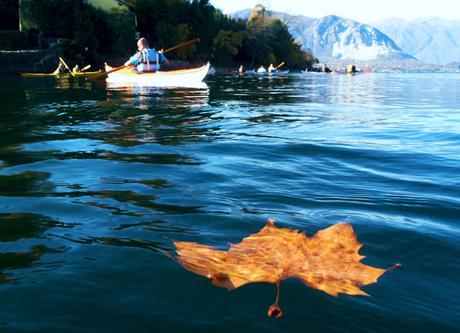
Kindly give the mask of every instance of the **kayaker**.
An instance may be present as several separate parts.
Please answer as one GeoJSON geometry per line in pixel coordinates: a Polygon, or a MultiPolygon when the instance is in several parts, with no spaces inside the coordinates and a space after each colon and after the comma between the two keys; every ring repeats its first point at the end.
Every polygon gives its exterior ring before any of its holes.
{"type": "Polygon", "coordinates": [[[257,71],[257,73],[263,73],[267,72],[267,71],[263,65],[259,67],[257,71]]]}
{"type": "Polygon", "coordinates": [[[239,69],[238,70],[239,75],[240,74],[244,74],[244,69],[243,65],[240,65],[239,69]]]}
{"type": "Polygon", "coordinates": [[[356,66],[354,65],[348,65],[347,68],[347,73],[356,73],[356,66]]]}
{"type": "Polygon", "coordinates": [[[60,74],[65,73],[66,69],[63,63],[62,64],[62,60],[60,60],[58,66],[53,73],[53,74],[57,75],[60,74]]]}
{"type": "Polygon", "coordinates": [[[136,66],[136,70],[139,72],[149,72],[156,71],[160,70],[160,65],[163,64],[169,65],[169,62],[166,58],[161,51],[159,52],[149,47],[147,39],[142,37],[138,40],[137,45],[139,51],[135,54],[128,60],[123,65],[127,66],[131,65],[136,66]]]}
{"type": "Polygon", "coordinates": [[[268,72],[270,73],[274,71],[275,71],[276,68],[272,65],[274,64],[270,64],[270,66],[268,68],[268,72]]]}

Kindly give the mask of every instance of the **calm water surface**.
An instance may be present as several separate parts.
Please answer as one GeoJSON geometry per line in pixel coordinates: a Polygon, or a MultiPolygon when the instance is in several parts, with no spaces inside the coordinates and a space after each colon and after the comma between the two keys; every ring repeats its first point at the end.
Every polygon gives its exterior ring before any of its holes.
{"type": "Polygon", "coordinates": [[[0,332],[443,332],[460,331],[460,75],[416,74],[380,74],[340,75],[296,74],[280,77],[209,76],[203,88],[190,89],[124,88],[108,87],[102,82],[36,79],[2,76],[0,87],[0,332]],[[279,226],[303,230],[309,235],[345,219],[352,224],[363,246],[364,263],[382,268],[401,262],[402,268],[384,275],[377,283],[363,288],[373,297],[330,296],[293,279],[282,282],[281,306],[286,314],[279,320],[266,317],[266,310],[275,297],[275,285],[260,283],[247,285],[232,292],[212,286],[206,279],[187,271],[164,255],[162,250],[173,250],[171,239],[195,241],[224,248],[228,242],[236,242],[263,227],[269,217],[275,218],[279,226]]]}

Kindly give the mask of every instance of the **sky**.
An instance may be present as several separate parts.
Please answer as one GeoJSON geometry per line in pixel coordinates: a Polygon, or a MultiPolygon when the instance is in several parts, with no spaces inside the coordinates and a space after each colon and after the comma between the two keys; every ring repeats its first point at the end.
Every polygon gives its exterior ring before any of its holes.
{"type": "Polygon", "coordinates": [[[284,12],[293,15],[303,15],[311,17],[321,17],[332,14],[355,20],[363,23],[367,23],[389,18],[397,17],[409,20],[417,18],[437,16],[446,19],[460,20],[460,2],[456,0],[373,0],[309,0],[236,0],[210,0],[211,4],[225,13],[229,13],[243,9],[251,8],[260,1],[269,10],[284,12]]]}

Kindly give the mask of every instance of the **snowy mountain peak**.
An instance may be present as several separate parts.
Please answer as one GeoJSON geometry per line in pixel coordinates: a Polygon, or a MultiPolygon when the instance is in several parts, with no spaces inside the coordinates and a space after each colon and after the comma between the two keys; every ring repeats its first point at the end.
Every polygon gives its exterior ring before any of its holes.
{"type": "Polygon", "coordinates": [[[296,36],[302,43],[305,48],[312,50],[315,55],[320,58],[352,59],[358,61],[374,60],[384,58],[390,58],[394,56],[411,58],[407,55],[402,55],[401,49],[387,36],[378,30],[368,25],[362,24],[355,21],[332,15],[314,20],[301,36],[296,36]]]}
{"type": "MultiPolygon", "coordinates": [[[[313,18],[302,16],[294,16],[278,12],[267,11],[266,15],[273,18],[278,18],[282,21],[287,23],[290,33],[301,43],[303,50],[310,50],[319,60],[324,62],[333,59],[341,60],[364,61],[373,60],[414,59],[410,55],[403,53],[393,40],[380,31],[368,25],[334,15],[329,15],[322,18],[313,18]]],[[[233,13],[231,17],[242,19],[248,19],[250,13],[249,9],[233,13]]]]}

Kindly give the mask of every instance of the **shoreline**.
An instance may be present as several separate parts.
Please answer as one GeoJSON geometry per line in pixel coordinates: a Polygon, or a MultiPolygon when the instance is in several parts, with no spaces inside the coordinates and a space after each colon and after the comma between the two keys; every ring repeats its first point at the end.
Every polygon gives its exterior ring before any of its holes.
{"type": "Polygon", "coordinates": [[[13,51],[5,50],[0,50],[0,73],[4,74],[5,73],[11,74],[21,72],[51,72],[56,68],[59,57],[63,55],[60,49],[36,49],[34,50],[17,50],[13,51]]]}

